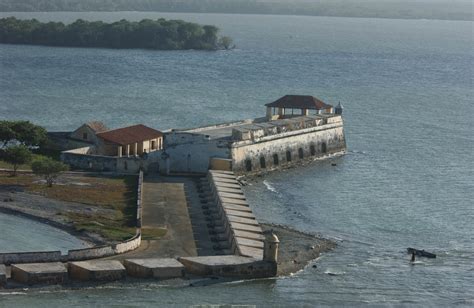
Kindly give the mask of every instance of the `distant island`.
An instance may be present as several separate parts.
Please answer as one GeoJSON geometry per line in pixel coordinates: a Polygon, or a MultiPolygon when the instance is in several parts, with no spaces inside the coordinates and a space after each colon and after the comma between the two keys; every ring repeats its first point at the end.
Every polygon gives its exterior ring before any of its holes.
{"type": "Polygon", "coordinates": [[[21,44],[74,47],[119,48],[132,48],[166,50],[186,50],[190,49],[201,50],[208,50],[229,49],[233,47],[231,38],[218,35],[219,29],[211,25],[201,25],[180,20],[169,20],[161,19],[155,20],[145,19],[138,22],[123,20],[111,23],[105,23],[101,21],[91,22],[79,19],[72,23],[67,25],[61,22],[52,22],[42,23],[35,19],[27,20],[22,20],[12,17],[0,19],[0,43],[9,44],[21,44]]]}
{"type": "Polygon", "coordinates": [[[11,11],[20,12],[79,11],[140,11],[196,13],[264,14],[297,15],[348,17],[410,19],[473,20],[471,0],[366,0],[362,1],[358,0],[205,0],[132,0],[50,0],[46,1],[30,0],[0,0],[0,12],[7,12],[11,11]]]}

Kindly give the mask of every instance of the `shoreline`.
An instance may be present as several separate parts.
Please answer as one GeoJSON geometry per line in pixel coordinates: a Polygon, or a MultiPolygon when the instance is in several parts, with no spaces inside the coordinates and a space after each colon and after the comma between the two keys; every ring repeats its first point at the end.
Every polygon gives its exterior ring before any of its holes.
{"type": "Polygon", "coordinates": [[[156,11],[134,10],[72,10],[42,11],[30,10],[26,11],[10,10],[0,12],[5,14],[12,13],[20,13],[24,14],[31,13],[43,13],[47,14],[56,13],[146,13],[179,14],[195,14],[218,15],[239,15],[262,16],[284,16],[307,17],[339,18],[375,19],[390,20],[420,20],[437,21],[472,22],[474,19],[462,18],[455,18],[441,17],[435,18],[428,16],[400,16],[398,17],[386,15],[379,16],[381,15],[368,14],[364,16],[353,14],[293,14],[269,12],[267,13],[263,12],[249,13],[227,12],[213,12],[183,11],[176,11],[166,10],[156,11]]]}
{"type": "Polygon", "coordinates": [[[331,251],[337,247],[337,242],[325,238],[320,235],[312,234],[297,230],[287,226],[280,225],[269,223],[261,223],[262,228],[266,231],[272,229],[278,237],[280,242],[278,257],[277,277],[289,276],[304,269],[309,263],[319,258],[321,254],[331,251]]]}
{"type": "MultiPolygon", "coordinates": [[[[289,226],[280,225],[266,222],[260,224],[264,230],[273,230],[280,240],[280,246],[279,248],[277,277],[282,277],[289,276],[304,269],[309,263],[317,259],[323,253],[328,252],[337,247],[337,243],[331,240],[325,238],[320,235],[312,234],[294,229],[289,226]]],[[[17,216],[54,227],[71,235],[85,242],[91,246],[101,244],[97,239],[87,234],[76,231],[73,227],[63,223],[17,210],[0,206],[0,213],[10,215],[17,216]]]]}

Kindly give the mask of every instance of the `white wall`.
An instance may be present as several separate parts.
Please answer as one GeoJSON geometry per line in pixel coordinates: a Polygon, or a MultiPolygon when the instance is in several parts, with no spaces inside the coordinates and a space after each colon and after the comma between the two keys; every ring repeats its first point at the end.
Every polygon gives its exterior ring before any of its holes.
{"type": "Polygon", "coordinates": [[[247,172],[246,160],[250,160],[252,172],[259,171],[263,169],[273,169],[278,167],[296,163],[304,159],[312,159],[318,157],[345,150],[346,147],[343,127],[341,122],[288,133],[265,137],[253,142],[246,141],[235,143],[232,148],[233,171],[237,173],[243,173],[247,172]],[[278,154],[278,165],[275,165],[273,156],[278,154]],[[287,151],[291,152],[291,161],[287,161],[287,151]],[[265,161],[265,168],[261,168],[261,156],[265,161]],[[299,148],[303,150],[303,158],[300,158],[299,148]],[[311,153],[311,146],[314,146],[314,153],[311,153]],[[324,143],[327,151],[323,151],[324,143]]]}
{"type": "MultiPolygon", "coordinates": [[[[215,157],[226,158],[230,158],[230,151],[228,142],[224,142],[213,139],[206,138],[205,135],[197,134],[186,132],[173,132],[166,133],[164,140],[164,146],[165,152],[169,155],[170,169],[171,172],[182,172],[205,173],[209,168],[210,158],[215,157]]],[[[166,161],[162,160],[160,164],[163,170],[166,161]]]]}

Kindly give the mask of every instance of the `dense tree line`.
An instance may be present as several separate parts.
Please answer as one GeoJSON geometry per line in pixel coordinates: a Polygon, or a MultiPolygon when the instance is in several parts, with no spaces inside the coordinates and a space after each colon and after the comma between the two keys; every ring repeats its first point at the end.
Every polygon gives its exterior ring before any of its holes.
{"type": "Polygon", "coordinates": [[[405,18],[443,19],[464,20],[473,20],[471,0],[367,0],[363,1],[355,0],[228,0],[100,0],[0,0],[0,11],[144,11],[177,12],[233,13],[248,14],[279,14],[325,16],[358,17],[405,18]]]}
{"type": "Polygon", "coordinates": [[[228,37],[218,37],[218,27],[207,25],[201,25],[178,20],[169,20],[161,19],[155,20],[145,19],[139,22],[131,22],[126,20],[110,23],[106,23],[99,21],[91,22],[79,19],[72,23],[67,25],[61,22],[54,22],[42,23],[35,19],[29,20],[22,20],[12,17],[0,19],[0,43],[15,44],[26,44],[56,46],[87,47],[118,48],[137,48],[167,50],[196,49],[203,50],[228,49],[232,47],[232,40],[228,37]]]}
{"type": "Polygon", "coordinates": [[[34,124],[28,121],[14,121],[0,120],[0,150],[7,147],[10,142],[15,142],[28,147],[38,147],[42,145],[47,141],[47,134],[46,130],[42,127],[34,124]]]}

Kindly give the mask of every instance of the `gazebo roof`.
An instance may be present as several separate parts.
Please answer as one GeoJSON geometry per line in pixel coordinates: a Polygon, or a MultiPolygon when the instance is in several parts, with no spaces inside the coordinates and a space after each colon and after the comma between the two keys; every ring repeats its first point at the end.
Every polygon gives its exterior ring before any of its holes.
{"type": "Polygon", "coordinates": [[[307,95],[286,95],[271,103],[266,104],[265,106],[270,107],[286,108],[301,109],[306,109],[323,110],[334,106],[327,104],[315,97],[307,95]]]}

